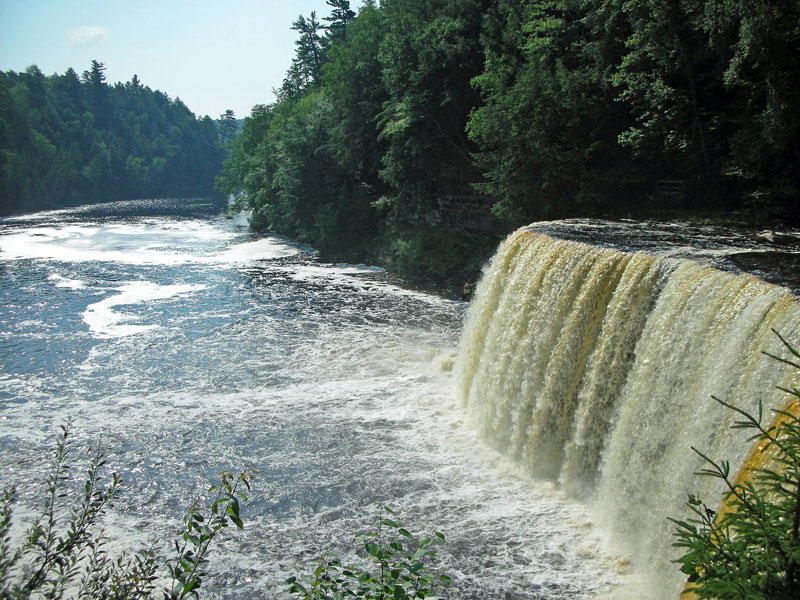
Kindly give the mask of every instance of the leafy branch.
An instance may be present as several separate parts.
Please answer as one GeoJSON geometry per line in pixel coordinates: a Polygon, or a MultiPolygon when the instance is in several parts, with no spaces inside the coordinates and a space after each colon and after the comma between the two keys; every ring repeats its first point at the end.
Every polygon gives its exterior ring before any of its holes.
{"type": "Polygon", "coordinates": [[[441,532],[435,532],[433,536],[417,537],[405,528],[401,522],[394,519],[394,512],[387,507],[382,507],[375,530],[358,536],[353,540],[361,544],[363,563],[362,567],[346,566],[336,557],[322,556],[310,577],[291,576],[284,582],[289,592],[303,600],[337,600],[349,597],[354,598],[382,600],[407,600],[433,597],[438,589],[453,582],[450,577],[431,568],[428,563],[436,556],[435,547],[444,544],[445,538],[441,532]]]}
{"type": "Polygon", "coordinates": [[[179,600],[189,596],[197,597],[203,578],[207,576],[208,555],[209,547],[219,531],[227,527],[229,520],[242,530],[243,524],[240,515],[240,499],[245,502],[248,498],[239,491],[239,485],[244,486],[249,492],[250,486],[246,473],[241,473],[238,477],[230,472],[220,472],[221,481],[220,485],[209,488],[209,493],[217,493],[207,512],[201,509],[197,500],[189,509],[184,520],[186,529],[175,543],[177,557],[166,561],[172,577],[172,587],[163,591],[167,600],[179,600]]]}
{"type": "MultiPolygon", "coordinates": [[[[778,600],[796,598],[800,585],[800,409],[800,389],[780,387],[791,399],[786,408],[773,410],[775,417],[772,425],[763,425],[764,410],[760,401],[757,416],[714,396],[714,400],[742,417],[731,428],[753,430],[754,434],[747,441],[759,443],[759,453],[770,453],[770,462],[751,470],[752,478],[736,481],[731,477],[730,464],[725,460],[717,462],[696,449],[692,448],[707,464],[696,474],[724,481],[726,489],[719,514],[694,495],[690,495],[687,504],[693,516],[685,520],[669,519],[676,525],[674,546],[683,549],[684,555],[676,561],[690,578],[686,591],[701,599],[751,599],[778,600]]],[[[771,358],[800,370],[800,363],[765,352],[771,358]]],[[[799,352],[775,331],[792,357],[800,358],[799,352]]]]}
{"type": "Polygon", "coordinates": [[[6,488],[0,498],[0,599],[25,600],[32,598],[55,600],[66,598],[101,600],[134,600],[160,598],[175,600],[198,596],[198,590],[206,576],[210,546],[217,533],[231,522],[241,529],[240,502],[246,500],[239,487],[251,488],[247,474],[220,473],[222,483],[209,489],[217,494],[206,512],[195,501],[184,519],[185,529],[175,542],[176,557],[165,561],[152,547],[114,558],[106,550],[107,539],[100,525],[101,518],[121,492],[122,478],[114,472],[105,482],[106,455],[100,444],[90,451],[84,479],[76,499],[70,492],[73,444],[70,434],[72,423],[70,419],[61,429],[47,481],[41,512],[25,532],[24,539],[19,546],[12,545],[13,506],[17,498],[17,491],[13,486],[6,488]],[[165,565],[172,577],[172,587],[158,591],[154,583],[161,564],[165,565]]]}

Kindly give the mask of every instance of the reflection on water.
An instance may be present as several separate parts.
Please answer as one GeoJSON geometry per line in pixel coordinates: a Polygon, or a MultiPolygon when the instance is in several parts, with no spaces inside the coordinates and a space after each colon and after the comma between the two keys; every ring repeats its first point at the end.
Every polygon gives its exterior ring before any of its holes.
{"type": "Polygon", "coordinates": [[[311,249],[274,236],[257,240],[222,217],[198,213],[189,218],[168,215],[173,203],[150,202],[51,212],[0,222],[0,470],[3,482],[19,484],[25,504],[35,502],[30,486],[41,478],[51,438],[68,416],[76,417],[76,439],[88,442],[102,436],[112,454],[111,463],[124,477],[126,493],[108,523],[120,546],[166,539],[179,528],[182,511],[213,482],[219,469],[255,469],[255,491],[244,509],[245,530],[220,546],[205,598],[273,598],[286,574],[280,569],[341,547],[373,518],[373,503],[390,503],[414,528],[443,530],[449,541],[442,559],[457,582],[453,598],[584,599],[603,592],[619,595],[620,566],[603,553],[581,506],[570,502],[549,484],[531,483],[466,429],[452,393],[452,365],[465,305],[401,288],[374,268],[318,263],[311,249]]]}

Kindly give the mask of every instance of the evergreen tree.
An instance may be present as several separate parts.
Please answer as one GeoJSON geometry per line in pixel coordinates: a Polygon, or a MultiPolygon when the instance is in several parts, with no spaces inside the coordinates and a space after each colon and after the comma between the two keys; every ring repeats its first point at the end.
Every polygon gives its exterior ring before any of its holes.
{"type": "Polygon", "coordinates": [[[292,25],[291,29],[300,33],[300,37],[296,41],[296,55],[289,73],[284,83],[284,90],[289,97],[295,97],[311,86],[319,88],[323,58],[323,48],[321,32],[326,28],[317,21],[316,14],[313,10],[308,19],[301,15],[292,25]]]}
{"type": "Polygon", "coordinates": [[[357,13],[351,10],[349,0],[326,0],[327,5],[332,8],[331,14],[327,17],[323,17],[323,20],[329,23],[327,30],[328,42],[341,40],[344,37],[347,26],[352,22],[357,13]]]}
{"type": "Polygon", "coordinates": [[[92,59],[90,70],[84,71],[83,76],[84,80],[94,88],[99,88],[107,83],[105,73],[106,68],[104,63],[92,59]]]}
{"type": "Polygon", "coordinates": [[[107,85],[104,64],[94,60],[81,80],[73,68],[60,75],[45,77],[35,65],[21,73],[0,73],[0,213],[58,207],[70,204],[160,195],[193,195],[211,192],[213,177],[219,169],[222,156],[218,143],[216,124],[198,120],[180,99],[171,100],[163,93],[144,88],[136,75],[126,84],[107,85]]]}
{"type": "Polygon", "coordinates": [[[220,115],[220,119],[218,120],[219,132],[219,140],[222,145],[226,145],[235,135],[238,127],[235,116],[234,111],[228,108],[224,113],[220,115]]]}

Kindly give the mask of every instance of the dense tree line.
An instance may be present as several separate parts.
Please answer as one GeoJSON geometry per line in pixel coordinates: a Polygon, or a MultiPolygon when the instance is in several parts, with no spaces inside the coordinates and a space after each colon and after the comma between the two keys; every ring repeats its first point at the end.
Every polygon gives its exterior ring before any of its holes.
{"type": "Polygon", "coordinates": [[[127,83],[107,84],[102,62],[93,61],[90,68],[80,76],[71,68],[62,75],[46,76],[34,65],[22,73],[0,71],[0,214],[89,202],[158,196],[189,196],[213,193],[213,179],[220,169],[223,153],[220,143],[220,130],[228,137],[230,132],[208,117],[197,119],[181,100],[143,86],[136,75],[127,83]]]}
{"type": "Polygon", "coordinates": [[[800,185],[800,25],[800,5],[795,0],[707,2],[700,0],[397,0],[367,1],[355,14],[346,0],[327,0],[333,12],[327,18],[301,17],[292,26],[299,33],[295,59],[273,105],[255,107],[240,137],[233,142],[220,187],[241,193],[257,223],[302,238],[333,254],[375,251],[395,256],[434,253],[457,211],[486,209],[512,226],[543,218],[575,216],[646,216],[665,209],[760,218],[768,214],[797,214],[800,185]]]}

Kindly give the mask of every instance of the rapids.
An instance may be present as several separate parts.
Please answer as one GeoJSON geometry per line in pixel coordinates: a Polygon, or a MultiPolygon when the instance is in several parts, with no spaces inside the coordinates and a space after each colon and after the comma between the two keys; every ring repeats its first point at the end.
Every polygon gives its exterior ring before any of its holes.
{"type": "MultiPolygon", "coordinates": [[[[466,304],[403,288],[372,267],[319,263],[312,249],[273,235],[257,239],[233,221],[184,203],[155,201],[113,204],[29,215],[0,222],[0,480],[20,488],[19,520],[36,508],[53,439],[68,417],[75,417],[74,436],[81,447],[100,439],[110,452],[109,465],[124,478],[124,494],[105,522],[113,550],[138,548],[156,542],[168,553],[171,537],[180,530],[183,511],[207,490],[221,469],[254,469],[254,489],[242,512],[245,528],[222,542],[212,556],[211,577],[204,583],[203,598],[280,598],[285,567],[302,564],[323,552],[349,551],[351,538],[373,524],[376,503],[389,504],[414,532],[443,531],[448,541],[441,554],[442,566],[457,582],[447,596],[462,599],[505,598],[539,600],[642,597],[625,555],[606,550],[585,503],[571,499],[552,482],[536,479],[486,444],[465,422],[465,413],[455,396],[453,370],[466,304]]],[[[576,460],[575,467],[591,471],[586,460],[576,460]]]]}
{"type": "MultiPolygon", "coordinates": [[[[791,372],[759,353],[781,351],[772,327],[792,341],[800,340],[800,308],[791,291],[740,271],[744,268],[769,278],[776,269],[761,269],[764,253],[747,238],[723,244],[705,238],[701,248],[688,249],[680,226],[654,227],[596,222],[540,224],[510,235],[487,266],[471,306],[403,287],[372,266],[322,264],[311,248],[277,236],[258,237],[199,202],[141,201],[47,212],[0,220],[0,483],[19,487],[18,520],[35,511],[54,435],[70,416],[79,447],[102,441],[126,491],[105,522],[115,552],[159,543],[166,552],[189,503],[205,498],[220,469],[255,471],[253,493],[243,509],[244,531],[227,535],[215,551],[203,598],[281,598],[286,571],[328,552],[352,553],[351,538],[374,524],[377,504],[390,505],[414,532],[442,531],[448,537],[439,564],[456,582],[444,595],[460,599],[570,600],[583,599],[673,600],[682,588],[667,516],[683,517],[688,492],[714,498],[721,490],[691,474],[701,465],[690,444],[737,465],[747,458],[748,446],[730,430],[731,417],[708,397],[714,394],[753,410],[759,397],[775,408],[785,400],[772,386],[788,382],[791,372]]],[[[770,255],[791,277],[798,255],[775,251],[770,255]]]]}

